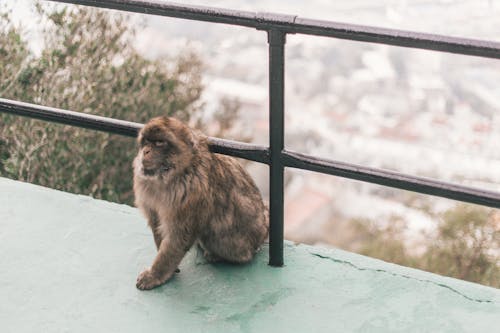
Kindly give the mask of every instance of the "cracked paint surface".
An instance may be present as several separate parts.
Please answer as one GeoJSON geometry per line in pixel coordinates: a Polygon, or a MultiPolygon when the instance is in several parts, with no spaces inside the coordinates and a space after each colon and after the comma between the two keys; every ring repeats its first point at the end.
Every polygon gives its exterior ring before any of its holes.
{"type": "Polygon", "coordinates": [[[191,251],[180,265],[181,273],[161,288],[146,292],[135,289],[135,276],[152,261],[155,251],[153,240],[144,220],[135,208],[106,202],[0,178],[0,332],[7,332],[279,332],[489,332],[500,325],[500,290],[387,263],[344,251],[285,243],[285,268],[272,268],[267,265],[267,247],[263,250],[253,262],[247,265],[207,264],[196,251],[191,251]]]}
{"type": "Polygon", "coordinates": [[[430,280],[421,279],[407,275],[392,272],[382,269],[369,268],[359,267],[348,261],[336,259],[331,256],[327,256],[312,252],[311,250],[311,254],[320,258],[330,260],[334,262],[343,264],[348,265],[358,270],[363,271],[371,271],[381,273],[385,273],[404,278],[411,279],[422,282],[427,283],[431,283],[444,288],[448,289],[457,294],[469,300],[477,302],[483,302],[490,303],[494,301],[490,298],[486,299],[476,299],[463,294],[449,285],[430,280]]]}

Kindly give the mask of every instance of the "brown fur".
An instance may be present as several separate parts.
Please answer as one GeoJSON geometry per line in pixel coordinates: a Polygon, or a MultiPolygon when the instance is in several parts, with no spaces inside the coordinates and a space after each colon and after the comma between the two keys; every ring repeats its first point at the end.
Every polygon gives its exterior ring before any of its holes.
{"type": "Polygon", "coordinates": [[[206,136],[193,131],[175,118],[160,117],[150,120],[139,133],[138,140],[140,147],[138,154],[134,161],[134,188],[136,204],[146,216],[153,233],[158,252],[151,267],[138,275],[137,284],[138,289],[151,289],[164,283],[171,277],[187,251],[196,241],[203,250],[205,258],[210,261],[223,260],[236,263],[244,263],[251,260],[268,235],[268,213],[257,188],[250,176],[235,159],[209,152],[206,136]]]}

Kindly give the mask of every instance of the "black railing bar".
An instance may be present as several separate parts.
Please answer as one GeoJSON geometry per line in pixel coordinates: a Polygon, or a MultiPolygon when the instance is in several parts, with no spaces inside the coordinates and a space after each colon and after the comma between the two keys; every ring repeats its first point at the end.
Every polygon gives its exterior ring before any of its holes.
{"type": "Polygon", "coordinates": [[[208,138],[209,143],[210,151],[222,154],[245,159],[265,164],[269,164],[270,158],[269,148],[263,146],[223,139],[211,137],[208,138]]]}
{"type": "Polygon", "coordinates": [[[279,30],[270,30],[268,33],[269,55],[269,148],[270,153],[269,174],[270,197],[269,206],[270,227],[269,234],[269,252],[270,258],[268,263],[272,266],[283,266],[284,261],[283,254],[284,249],[283,245],[284,235],[284,167],[280,157],[285,145],[284,132],[285,131],[284,120],[285,91],[284,86],[285,82],[284,78],[285,72],[285,50],[286,34],[279,30]]]}
{"type": "MultiPolygon", "coordinates": [[[[411,176],[392,171],[366,167],[358,165],[309,156],[295,152],[284,150],[282,154],[282,161],[285,166],[339,176],[402,189],[427,194],[493,207],[500,208],[500,193],[439,181],[423,177],[411,176]]],[[[98,116],[15,101],[0,98],[0,112],[4,112],[17,115],[107,132],[126,136],[135,137],[142,124],[98,116]]],[[[212,151],[268,164],[269,158],[269,152],[266,147],[215,138],[209,138],[212,151]]]]}
{"type": "Polygon", "coordinates": [[[51,1],[83,5],[156,15],[194,20],[243,26],[264,30],[280,30],[287,33],[295,33],[338,38],[350,40],[367,42],[422,49],[492,58],[500,58],[500,43],[498,42],[440,35],[425,33],[343,23],[303,18],[291,15],[234,10],[212,7],[188,5],[160,1],[122,0],[48,0],[51,1]]]}
{"type": "MultiPolygon", "coordinates": [[[[0,98],[0,112],[63,124],[131,137],[136,137],[138,132],[143,126],[143,124],[84,113],[67,110],[0,98]]],[[[214,152],[229,155],[267,164],[269,163],[269,152],[267,147],[217,138],[209,137],[209,142],[210,150],[214,152]]]]}
{"type": "Polygon", "coordinates": [[[12,100],[0,98],[0,112],[8,113],[37,119],[85,128],[132,137],[136,137],[138,132],[143,125],[139,123],[126,121],[84,113],[44,106],[12,100]]]}
{"type": "Polygon", "coordinates": [[[342,177],[401,189],[419,193],[442,197],[496,208],[500,208],[500,193],[491,191],[474,188],[436,180],[424,177],[412,176],[393,171],[367,167],[349,163],[335,161],[327,159],[314,157],[287,150],[282,151],[282,160],[285,166],[295,168],[323,173],[342,177]]]}
{"type": "Polygon", "coordinates": [[[500,59],[500,43],[494,41],[482,40],[425,33],[376,27],[309,19],[296,18],[294,26],[289,32],[320,36],[331,37],[342,39],[411,48],[421,49],[481,57],[500,59]]]}

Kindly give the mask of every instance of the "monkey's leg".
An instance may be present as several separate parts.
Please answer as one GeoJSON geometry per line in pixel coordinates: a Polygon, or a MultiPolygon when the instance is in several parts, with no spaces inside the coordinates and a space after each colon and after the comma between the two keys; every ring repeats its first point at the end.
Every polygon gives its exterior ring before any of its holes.
{"type": "Polygon", "coordinates": [[[198,248],[201,252],[206,261],[210,263],[216,263],[224,260],[219,256],[211,252],[205,247],[201,241],[199,242],[198,243],[198,248]]]}
{"type": "Polygon", "coordinates": [[[194,238],[190,237],[180,237],[177,239],[164,239],[161,243],[156,257],[151,267],[139,274],[136,284],[137,288],[143,290],[148,290],[156,287],[164,283],[173,275],[182,259],[194,242],[194,238]]]}

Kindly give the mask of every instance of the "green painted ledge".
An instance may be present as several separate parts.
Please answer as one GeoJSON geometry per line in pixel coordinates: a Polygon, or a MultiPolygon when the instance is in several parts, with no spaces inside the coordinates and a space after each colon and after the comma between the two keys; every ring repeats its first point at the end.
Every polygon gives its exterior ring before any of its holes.
{"type": "Polygon", "coordinates": [[[0,332],[19,332],[491,332],[500,327],[500,290],[395,265],[339,250],[328,250],[315,247],[286,244],[286,267],[273,269],[267,265],[267,248],[251,264],[240,266],[206,264],[195,251],[190,252],[180,265],[181,273],[163,287],[145,292],[135,289],[136,274],[151,262],[155,252],[152,238],[144,220],[135,208],[0,178],[0,332]]]}

